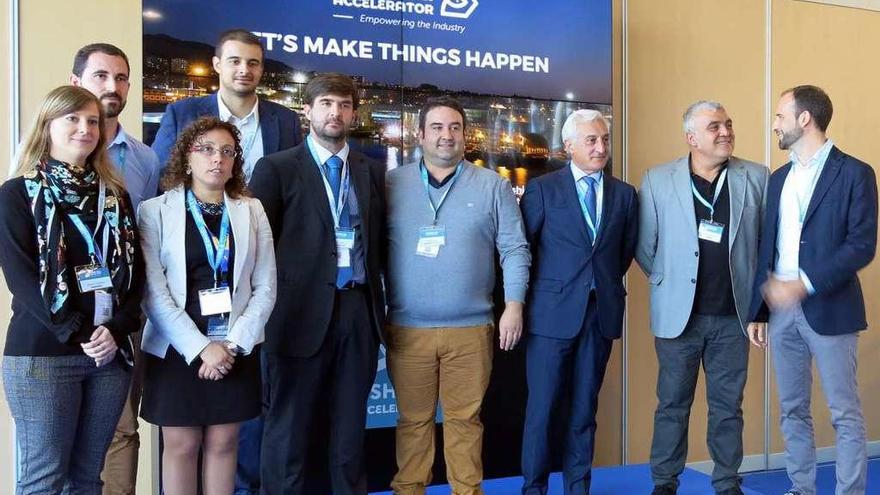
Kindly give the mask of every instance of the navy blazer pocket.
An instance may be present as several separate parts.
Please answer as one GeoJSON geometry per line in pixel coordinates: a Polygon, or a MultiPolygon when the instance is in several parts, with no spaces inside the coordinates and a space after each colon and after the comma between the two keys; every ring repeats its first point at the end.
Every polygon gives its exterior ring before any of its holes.
{"type": "Polygon", "coordinates": [[[561,293],[563,285],[562,282],[563,281],[551,279],[536,279],[533,283],[533,289],[536,291],[548,292],[561,293]]]}

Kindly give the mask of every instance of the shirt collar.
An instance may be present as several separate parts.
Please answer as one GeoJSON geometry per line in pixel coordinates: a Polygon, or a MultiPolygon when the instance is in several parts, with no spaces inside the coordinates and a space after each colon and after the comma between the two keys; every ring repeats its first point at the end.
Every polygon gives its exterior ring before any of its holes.
{"type": "Polygon", "coordinates": [[[251,111],[244,117],[240,119],[234,116],[224,102],[219,92],[216,94],[217,98],[219,118],[226,122],[248,124],[252,116],[256,120],[258,120],[258,115],[259,99],[258,97],[251,111]]]}
{"type": "Polygon", "coordinates": [[[570,168],[574,177],[575,182],[577,183],[584,177],[588,176],[593,177],[597,184],[597,185],[601,186],[603,182],[603,173],[601,170],[596,172],[588,173],[581,169],[571,161],[570,164],[570,168]]]}
{"type": "Polygon", "coordinates": [[[320,161],[319,165],[323,165],[331,156],[335,155],[339,157],[343,160],[343,163],[347,163],[347,159],[349,154],[350,148],[347,142],[341,150],[335,154],[321,145],[310,135],[308,137],[309,145],[318,157],[320,161]]]}
{"type": "Polygon", "coordinates": [[[116,135],[112,141],[107,144],[107,150],[116,145],[121,145],[127,143],[128,135],[124,130],[121,124],[118,124],[117,131],[116,135]]]}
{"type": "Polygon", "coordinates": [[[805,169],[810,169],[814,167],[823,165],[827,159],[834,144],[831,139],[827,139],[825,143],[806,162],[801,161],[794,151],[790,152],[789,157],[792,163],[796,168],[805,169]]]}

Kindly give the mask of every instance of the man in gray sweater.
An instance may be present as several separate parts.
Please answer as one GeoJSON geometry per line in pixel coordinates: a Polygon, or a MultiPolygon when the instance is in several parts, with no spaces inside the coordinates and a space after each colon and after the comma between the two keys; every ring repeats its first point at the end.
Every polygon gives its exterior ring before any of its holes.
{"type": "Polygon", "coordinates": [[[389,324],[386,329],[388,366],[397,396],[399,418],[396,433],[398,472],[391,483],[395,494],[423,494],[431,479],[434,451],[434,422],[438,398],[443,409],[445,456],[448,480],[455,494],[464,495],[482,494],[482,428],[479,413],[491,372],[495,333],[492,298],[496,278],[495,251],[500,255],[506,305],[498,326],[499,348],[510,351],[518,342],[522,332],[522,308],[528,284],[530,256],[520,212],[509,182],[492,171],[482,169],[464,160],[465,112],[453,98],[441,97],[427,101],[420,111],[419,136],[423,160],[394,170],[386,174],[388,253],[389,324]]]}

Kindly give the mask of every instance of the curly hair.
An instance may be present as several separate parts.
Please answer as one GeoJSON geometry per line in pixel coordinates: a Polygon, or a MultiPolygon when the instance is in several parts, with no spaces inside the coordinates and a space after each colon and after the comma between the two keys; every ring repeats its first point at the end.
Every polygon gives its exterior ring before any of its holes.
{"type": "Polygon", "coordinates": [[[168,160],[167,165],[161,179],[161,187],[164,192],[183,185],[187,188],[191,187],[192,177],[186,172],[189,167],[188,158],[192,148],[198,139],[208,132],[217,129],[227,130],[233,138],[235,143],[235,156],[232,171],[232,177],[225,183],[225,191],[232,198],[249,195],[246,183],[243,152],[240,141],[240,133],[234,125],[212,116],[205,116],[194,121],[179,133],[168,160]]]}

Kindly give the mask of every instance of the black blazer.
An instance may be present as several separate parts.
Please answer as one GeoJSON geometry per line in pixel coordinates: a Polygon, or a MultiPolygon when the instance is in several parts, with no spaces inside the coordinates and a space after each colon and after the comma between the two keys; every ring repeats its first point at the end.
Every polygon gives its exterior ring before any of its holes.
{"type": "MultiPolygon", "coordinates": [[[[262,201],[274,235],[278,280],[276,305],[266,327],[265,349],[269,352],[292,357],[310,357],[318,351],[329,327],[335,300],[337,267],[334,226],[320,172],[305,143],[264,157],[257,163],[249,186],[255,197],[262,201]]],[[[367,279],[372,309],[371,326],[381,340],[385,313],[384,291],[381,281],[385,224],[384,165],[350,149],[348,162],[361,216],[367,279]]]]}
{"type": "MultiPolygon", "coordinates": [[[[821,335],[837,335],[855,332],[867,328],[864,300],[857,273],[873,259],[876,251],[878,220],[878,195],[875,174],[871,167],[833,147],[817,182],[805,215],[799,253],[799,265],[817,291],[802,302],[803,311],[812,329],[821,335]]],[[[769,180],[763,232],[760,245],[751,310],[751,321],[767,321],[768,312],[760,289],[774,268],[781,193],[792,164],[788,163],[773,173],[769,180]]]]}

